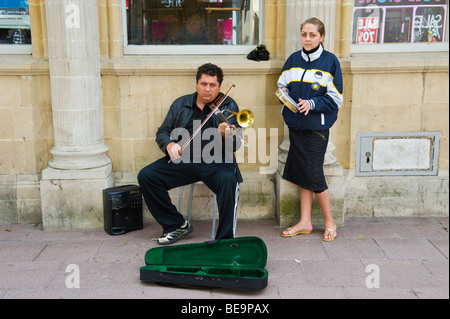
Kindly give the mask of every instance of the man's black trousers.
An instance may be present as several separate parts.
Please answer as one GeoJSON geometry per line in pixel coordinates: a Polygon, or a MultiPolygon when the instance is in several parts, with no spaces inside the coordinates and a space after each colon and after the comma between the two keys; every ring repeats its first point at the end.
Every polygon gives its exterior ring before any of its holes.
{"type": "Polygon", "coordinates": [[[216,235],[216,239],[234,238],[236,226],[236,216],[239,193],[239,184],[236,177],[235,170],[235,164],[231,163],[168,163],[170,157],[164,157],[142,169],[138,175],[138,181],[145,201],[151,213],[156,220],[163,228],[163,233],[171,232],[183,225],[185,221],[183,217],[172,203],[168,191],[174,188],[190,184],[201,181],[213,191],[217,196],[217,201],[219,213],[219,224],[216,235]]]}

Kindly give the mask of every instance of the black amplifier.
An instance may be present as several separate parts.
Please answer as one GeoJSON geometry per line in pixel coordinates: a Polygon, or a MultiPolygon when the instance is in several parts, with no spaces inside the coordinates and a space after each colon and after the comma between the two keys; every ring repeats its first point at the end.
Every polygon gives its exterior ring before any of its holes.
{"type": "Polygon", "coordinates": [[[111,235],[120,235],[130,231],[142,229],[143,227],[142,202],[142,197],[139,186],[135,185],[124,185],[103,190],[104,214],[104,228],[107,233],[111,235]]]}

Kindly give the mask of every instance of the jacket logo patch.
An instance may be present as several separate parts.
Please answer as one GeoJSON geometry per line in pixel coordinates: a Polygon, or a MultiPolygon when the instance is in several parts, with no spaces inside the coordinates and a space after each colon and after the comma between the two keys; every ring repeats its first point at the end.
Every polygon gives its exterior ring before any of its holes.
{"type": "Polygon", "coordinates": [[[314,78],[321,79],[323,77],[323,73],[320,71],[316,71],[314,75],[316,77],[314,78]]]}
{"type": "Polygon", "coordinates": [[[316,91],[319,90],[320,86],[321,85],[317,82],[314,82],[311,86],[312,90],[316,91]]]}

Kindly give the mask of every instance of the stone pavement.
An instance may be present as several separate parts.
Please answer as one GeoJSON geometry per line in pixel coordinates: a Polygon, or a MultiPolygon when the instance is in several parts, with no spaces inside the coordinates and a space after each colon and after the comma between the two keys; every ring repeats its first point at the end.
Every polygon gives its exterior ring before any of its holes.
{"type": "MultiPolygon", "coordinates": [[[[33,298],[70,299],[116,298],[149,299],[167,298],[196,299],[322,299],[359,299],[385,298],[392,299],[449,299],[449,252],[448,217],[442,218],[356,218],[346,219],[345,226],[338,228],[339,237],[335,242],[325,243],[320,240],[324,228],[319,226],[310,234],[287,239],[280,237],[281,228],[277,226],[275,221],[238,221],[238,237],[257,236],[265,241],[269,254],[266,268],[269,274],[268,288],[260,291],[238,291],[227,289],[190,289],[167,287],[152,283],[142,283],[139,278],[139,268],[144,265],[145,251],[158,245],[151,238],[160,235],[160,227],[154,223],[147,223],[143,229],[118,236],[109,236],[103,231],[44,232],[40,226],[26,225],[0,225],[0,299],[29,299],[33,298]],[[66,288],[75,282],[70,279],[75,273],[72,264],[79,268],[80,288],[66,288]]],[[[211,221],[193,222],[194,232],[179,242],[179,244],[200,242],[210,240],[211,221]]]]}

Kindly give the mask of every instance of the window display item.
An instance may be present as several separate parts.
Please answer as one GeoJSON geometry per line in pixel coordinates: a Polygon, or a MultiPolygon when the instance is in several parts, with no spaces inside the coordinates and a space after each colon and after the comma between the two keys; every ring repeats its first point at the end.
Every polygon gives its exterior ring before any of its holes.
{"type": "Polygon", "coordinates": [[[248,59],[253,60],[258,62],[263,61],[268,61],[270,57],[270,53],[269,52],[264,44],[259,44],[255,49],[250,52],[247,56],[248,59]]]}

